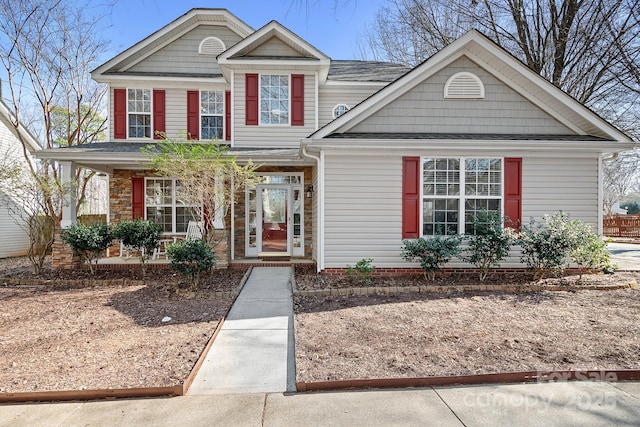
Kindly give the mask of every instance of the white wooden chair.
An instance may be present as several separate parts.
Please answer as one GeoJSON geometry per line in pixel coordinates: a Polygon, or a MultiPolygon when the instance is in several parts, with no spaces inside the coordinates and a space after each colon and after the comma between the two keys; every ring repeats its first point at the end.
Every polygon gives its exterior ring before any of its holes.
{"type": "Polygon", "coordinates": [[[192,241],[201,240],[203,236],[204,225],[202,221],[189,221],[187,229],[186,237],[179,236],[175,236],[170,239],[164,239],[160,240],[159,245],[154,251],[152,259],[156,259],[160,256],[166,256],[166,248],[167,244],[175,243],[179,239],[183,239],[188,241],[192,241]]]}

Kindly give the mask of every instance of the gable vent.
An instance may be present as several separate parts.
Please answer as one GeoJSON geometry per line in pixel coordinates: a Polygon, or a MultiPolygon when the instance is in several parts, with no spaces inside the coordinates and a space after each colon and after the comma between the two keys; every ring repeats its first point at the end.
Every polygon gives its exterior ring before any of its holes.
{"type": "Polygon", "coordinates": [[[444,88],[444,98],[471,99],[479,99],[484,98],[485,95],[484,86],[479,77],[472,73],[468,72],[460,72],[451,76],[447,81],[444,88]]]}
{"type": "Polygon", "coordinates": [[[207,37],[200,42],[199,49],[199,54],[206,55],[212,55],[216,56],[226,50],[225,44],[219,38],[215,37],[207,37]]]}

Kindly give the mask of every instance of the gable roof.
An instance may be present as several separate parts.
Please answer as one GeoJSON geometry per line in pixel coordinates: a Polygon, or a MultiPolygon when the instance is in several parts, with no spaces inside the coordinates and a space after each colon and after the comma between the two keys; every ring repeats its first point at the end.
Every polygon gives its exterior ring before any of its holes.
{"type": "Polygon", "coordinates": [[[208,8],[193,8],[183,15],[101,65],[91,72],[92,76],[95,80],[100,81],[98,77],[132,60],[136,63],[149,56],[185,33],[202,24],[226,26],[243,38],[254,32],[253,28],[249,26],[226,9],[208,8]]]}
{"type": "Polygon", "coordinates": [[[12,134],[15,135],[18,140],[22,139],[26,145],[27,150],[31,153],[38,150],[41,150],[41,146],[33,135],[21,124],[18,125],[17,134],[16,129],[13,124],[14,120],[14,116],[7,105],[0,98],[0,120],[5,123],[12,134]]]}
{"type": "Polygon", "coordinates": [[[385,87],[344,114],[309,136],[306,140],[318,140],[337,133],[344,133],[409,91],[462,56],[467,56],[505,84],[542,110],[579,135],[590,135],[609,140],[624,142],[631,142],[630,138],[589,109],[530,69],[523,63],[478,31],[473,29],[452,43],[397,80],[385,87]]]}
{"type": "Polygon", "coordinates": [[[306,62],[315,67],[320,67],[320,80],[325,81],[329,72],[330,58],[316,48],[276,21],[272,21],[267,24],[227,50],[218,56],[218,62],[223,72],[237,66],[273,64],[274,59],[278,59],[278,65],[300,66],[306,62]],[[267,56],[246,56],[251,52],[274,38],[277,39],[300,55],[294,56],[281,56],[277,57],[267,56]]]}

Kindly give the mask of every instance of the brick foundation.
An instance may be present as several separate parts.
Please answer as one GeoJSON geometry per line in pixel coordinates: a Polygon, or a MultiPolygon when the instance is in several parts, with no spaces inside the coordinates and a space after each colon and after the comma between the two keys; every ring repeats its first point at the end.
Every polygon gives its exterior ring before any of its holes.
{"type": "MultiPolygon", "coordinates": [[[[424,270],[420,268],[380,268],[376,267],[372,275],[374,277],[390,277],[401,276],[422,275],[424,274],[424,270]]],[[[435,275],[446,275],[456,273],[474,274],[480,272],[480,270],[476,268],[444,268],[437,271],[435,275]]],[[[503,268],[491,269],[489,273],[506,274],[520,274],[531,273],[527,268],[521,267],[523,268],[503,268]]],[[[347,268],[326,268],[320,272],[321,275],[334,276],[346,276],[347,268]]],[[[566,273],[573,272],[579,272],[580,270],[576,268],[568,268],[564,270],[566,273]]]]}

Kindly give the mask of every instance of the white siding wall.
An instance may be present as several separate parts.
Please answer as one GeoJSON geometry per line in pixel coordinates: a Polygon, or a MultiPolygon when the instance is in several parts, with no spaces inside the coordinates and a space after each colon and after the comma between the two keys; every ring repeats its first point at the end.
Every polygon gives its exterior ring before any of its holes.
{"type": "Polygon", "coordinates": [[[336,85],[325,85],[320,87],[319,94],[319,122],[320,128],[334,119],[333,114],[333,108],[339,104],[346,104],[350,109],[382,88],[382,85],[360,85],[356,86],[336,85]]]}
{"type": "MultiPolygon", "coordinates": [[[[9,205],[13,212],[17,212],[19,208],[13,200],[7,195],[0,193],[0,235],[2,244],[0,246],[0,258],[25,255],[29,246],[29,241],[28,234],[15,222],[20,218],[9,213],[9,205]]],[[[11,125],[3,116],[0,121],[0,164],[7,165],[11,164],[15,162],[25,163],[22,150],[22,145],[11,130],[11,125]]]]}
{"type": "MultiPolygon", "coordinates": [[[[325,178],[326,183],[325,196],[325,268],[342,268],[363,258],[373,258],[375,267],[409,267],[413,265],[400,259],[401,243],[401,220],[402,154],[378,156],[374,155],[345,155],[327,154],[325,178]]],[[[597,189],[597,158],[549,158],[523,157],[523,221],[528,222],[530,216],[539,217],[560,210],[570,213],[572,217],[596,224],[598,216],[597,189]]],[[[520,266],[516,252],[503,266],[520,266]]],[[[457,261],[450,266],[464,266],[457,261]]],[[[414,152],[403,155],[428,154],[414,152]]]]}
{"type": "Polygon", "coordinates": [[[433,76],[354,127],[349,132],[421,132],[456,133],[555,134],[571,134],[570,130],[468,59],[461,58],[433,76]],[[461,71],[468,71],[474,73],[481,79],[485,87],[485,99],[444,99],[444,85],[450,76],[461,71]]]}
{"type": "Polygon", "coordinates": [[[178,71],[182,73],[193,73],[216,74],[221,73],[214,55],[198,55],[198,48],[201,41],[207,37],[213,36],[222,40],[227,49],[234,45],[241,40],[239,36],[227,28],[219,26],[200,25],[143,60],[128,70],[135,72],[165,72],[178,71]]]}
{"type": "MultiPolygon", "coordinates": [[[[280,126],[268,125],[246,126],[245,101],[245,73],[236,73],[234,77],[234,110],[235,114],[232,120],[234,124],[234,146],[239,147],[275,147],[279,148],[292,147],[299,147],[301,139],[312,133],[315,129],[315,74],[305,74],[305,88],[304,97],[305,109],[304,126],[292,126],[286,125],[280,126]]],[[[270,71],[269,74],[289,74],[289,72],[284,71],[270,71]]]]}

